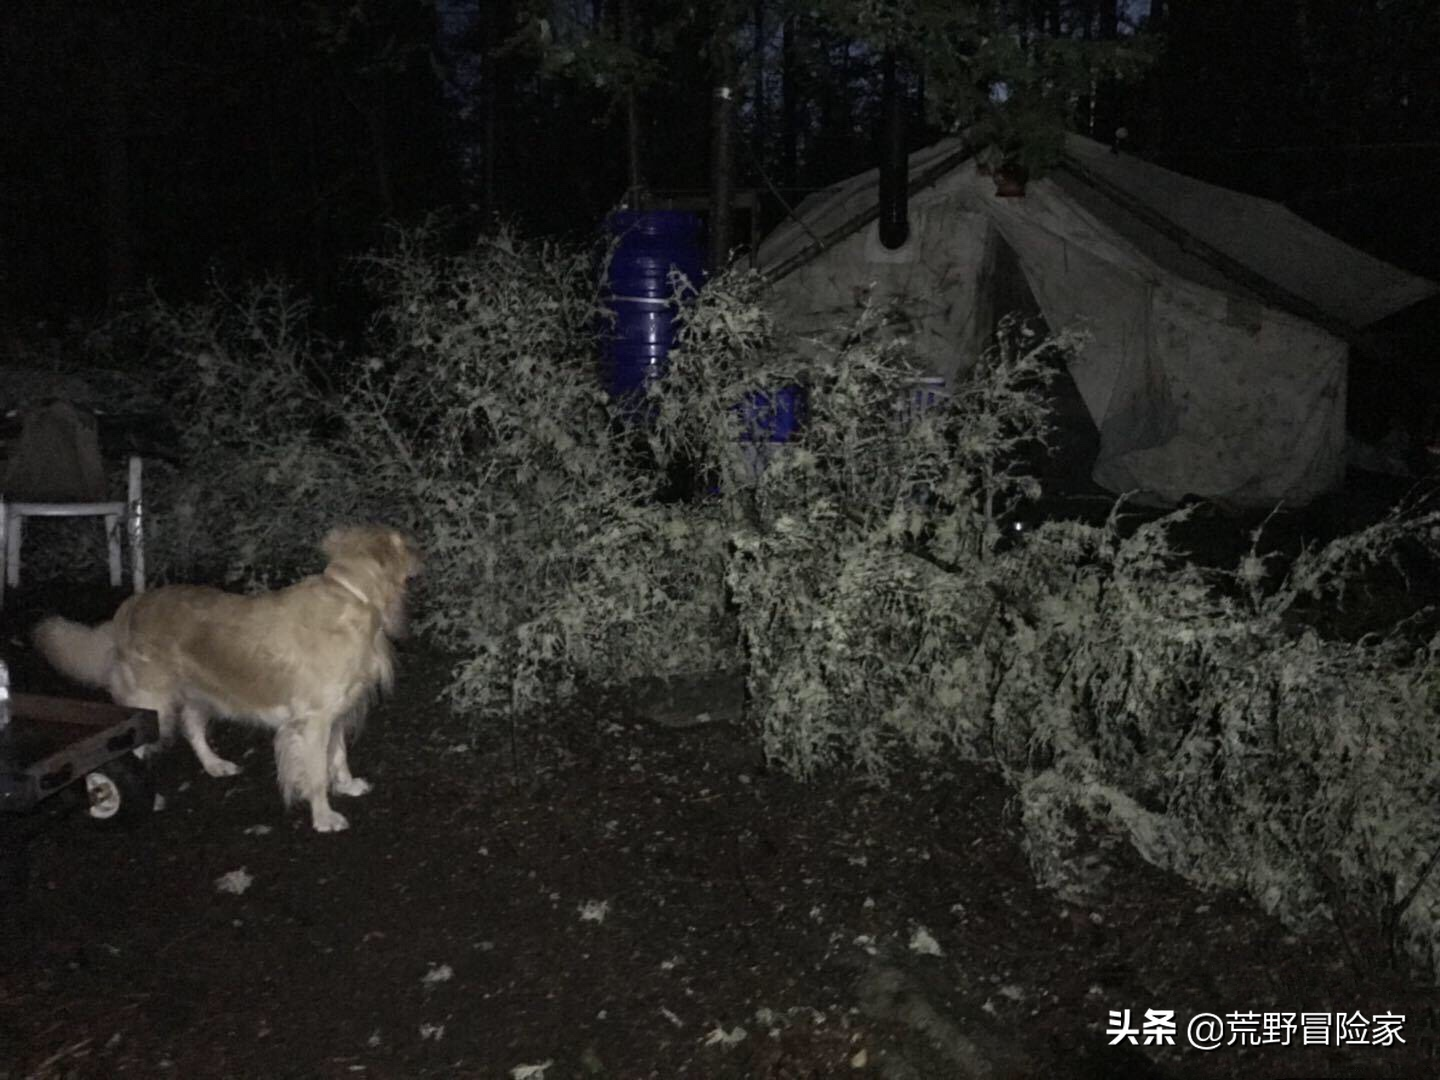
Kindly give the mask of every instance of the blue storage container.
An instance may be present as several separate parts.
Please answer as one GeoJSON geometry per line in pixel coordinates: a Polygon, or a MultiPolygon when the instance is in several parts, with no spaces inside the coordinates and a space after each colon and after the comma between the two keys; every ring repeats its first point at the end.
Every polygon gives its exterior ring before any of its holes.
{"type": "Polygon", "coordinates": [[[805,419],[806,397],[804,387],[791,385],[772,392],[751,392],[743,403],[732,407],[742,420],[741,442],[767,441],[777,443],[787,442],[792,438],[805,419]]]}
{"type": "Polygon", "coordinates": [[[602,352],[602,380],[607,391],[615,400],[642,395],[650,382],[664,376],[668,353],[675,340],[675,306],[670,275],[672,267],[681,271],[698,290],[702,282],[701,220],[694,214],[677,211],[618,211],[607,217],[606,232],[617,240],[610,265],[604,300],[616,319],[605,333],[602,352]]]}
{"type": "MultiPolygon", "coordinates": [[[[755,482],[784,444],[793,439],[807,418],[808,399],[805,387],[791,384],[772,391],[753,391],[747,394],[742,402],[730,408],[740,420],[741,426],[739,437],[741,456],[745,463],[749,482],[755,482]]],[[[711,494],[719,494],[719,487],[711,487],[711,494]]]]}

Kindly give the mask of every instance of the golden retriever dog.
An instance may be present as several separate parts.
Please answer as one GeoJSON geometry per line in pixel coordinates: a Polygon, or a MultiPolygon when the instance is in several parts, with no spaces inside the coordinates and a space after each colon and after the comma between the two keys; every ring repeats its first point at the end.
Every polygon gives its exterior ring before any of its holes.
{"type": "Polygon", "coordinates": [[[35,644],[53,666],[78,682],[107,689],[117,704],[157,711],[164,739],[172,739],[177,720],[206,773],[216,777],[234,775],[240,767],[218,756],[206,740],[211,716],[247,720],[273,729],[279,785],[287,806],[299,799],[309,803],[314,830],[332,833],[349,827],[346,818],[330,806],[329,792],[359,797],[371,786],[350,773],[346,745],[377,693],[390,687],[395,670],[391,640],[404,633],[406,586],[421,564],[415,547],[401,532],[381,526],[352,526],[333,529],[320,545],[329,562],[324,571],[281,590],[246,596],[195,586],[167,586],[125,600],[111,621],[91,628],[62,618],[47,618],[34,631],[35,644]]]}

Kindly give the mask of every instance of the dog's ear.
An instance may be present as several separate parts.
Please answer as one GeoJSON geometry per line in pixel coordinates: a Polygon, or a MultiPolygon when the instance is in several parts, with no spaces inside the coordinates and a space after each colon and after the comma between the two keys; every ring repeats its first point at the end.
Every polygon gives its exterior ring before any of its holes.
{"type": "Polygon", "coordinates": [[[321,550],[330,561],[359,557],[369,558],[383,565],[400,569],[403,577],[410,577],[419,572],[421,560],[418,548],[404,533],[388,527],[371,525],[333,527],[321,542],[321,550]]]}
{"type": "Polygon", "coordinates": [[[390,530],[390,541],[399,563],[404,569],[405,577],[411,577],[419,573],[422,566],[422,558],[420,550],[413,540],[397,530],[390,530]]]}
{"type": "Polygon", "coordinates": [[[376,558],[384,548],[387,535],[393,531],[380,526],[360,525],[345,525],[332,528],[321,542],[321,551],[331,560],[359,557],[376,558]]]}
{"type": "Polygon", "coordinates": [[[342,553],[353,546],[353,527],[343,526],[338,526],[329,530],[320,544],[321,551],[328,559],[333,560],[339,558],[342,553]]]}

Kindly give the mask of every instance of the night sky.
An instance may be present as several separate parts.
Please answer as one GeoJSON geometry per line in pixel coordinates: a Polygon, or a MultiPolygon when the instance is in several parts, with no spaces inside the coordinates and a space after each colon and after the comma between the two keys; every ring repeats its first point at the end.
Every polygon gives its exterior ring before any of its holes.
{"type": "MultiPolygon", "coordinates": [[[[736,188],[761,190],[763,226],[783,217],[782,201],[877,164],[880,140],[877,32],[846,20],[855,0],[799,7],[772,0],[733,5],[729,20],[666,0],[633,0],[633,59],[617,58],[618,0],[462,0],[287,4],[248,0],[216,6],[161,0],[102,6],[80,0],[11,0],[0,12],[0,218],[6,223],[0,277],[0,320],[13,327],[97,310],[148,281],[181,296],[215,271],[240,277],[280,271],[328,306],[351,303],[346,271],[352,256],[376,244],[387,221],[413,222],[440,210],[471,232],[503,218],[527,232],[586,238],[627,190],[622,86],[634,75],[646,182],[653,192],[703,194],[709,181],[709,112],[716,34],[729,35],[737,66],[736,188]]],[[[1164,6],[1091,0],[1016,0],[999,6],[1016,40],[1152,42],[1157,56],[1145,74],[1071,100],[1068,124],[1104,140],[1124,125],[1128,151],[1213,182],[1276,199],[1352,243],[1415,272],[1440,278],[1440,14],[1429,0],[1272,0],[1170,0],[1164,6]]],[[[957,123],[939,103],[945,71],[932,46],[902,26],[899,40],[911,147],[926,145],[957,123]]]]}

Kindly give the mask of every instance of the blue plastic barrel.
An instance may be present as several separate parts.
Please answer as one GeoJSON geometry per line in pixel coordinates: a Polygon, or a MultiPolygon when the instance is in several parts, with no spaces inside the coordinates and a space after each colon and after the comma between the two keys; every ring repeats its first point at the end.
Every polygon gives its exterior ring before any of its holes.
{"type": "Polygon", "coordinates": [[[804,388],[797,385],[789,385],[772,392],[753,392],[747,395],[743,403],[732,408],[742,419],[741,442],[767,441],[777,443],[787,442],[792,438],[804,420],[807,401],[804,388]]]}
{"type": "Polygon", "coordinates": [[[673,288],[669,277],[672,267],[682,272],[697,289],[702,281],[701,221],[695,214],[677,211],[617,211],[606,218],[607,233],[616,240],[605,291],[605,304],[615,315],[615,323],[605,332],[602,353],[602,381],[613,399],[633,398],[643,393],[649,383],[665,375],[668,353],[675,340],[673,288]]]}
{"type": "MultiPolygon", "coordinates": [[[[772,391],[752,391],[738,404],[731,407],[731,411],[740,419],[741,427],[739,438],[741,454],[749,475],[749,482],[754,483],[779,451],[779,445],[791,441],[806,420],[808,400],[805,388],[798,385],[788,385],[772,391]]],[[[719,487],[713,487],[710,494],[719,494],[719,487]]]]}

